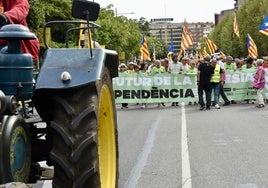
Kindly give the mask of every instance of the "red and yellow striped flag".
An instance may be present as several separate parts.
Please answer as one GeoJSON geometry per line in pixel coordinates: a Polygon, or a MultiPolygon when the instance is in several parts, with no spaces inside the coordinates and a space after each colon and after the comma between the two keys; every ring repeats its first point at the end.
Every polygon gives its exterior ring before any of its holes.
{"type": "Polygon", "coordinates": [[[205,37],[206,42],[209,49],[211,55],[215,53],[218,49],[217,45],[212,42],[208,37],[205,37]]]}
{"type": "Polygon", "coordinates": [[[188,23],[185,21],[184,20],[182,35],[181,44],[181,48],[183,51],[187,49],[189,46],[193,45],[193,39],[188,28],[188,23]]]}
{"type": "Polygon", "coordinates": [[[202,57],[200,58],[203,58],[207,56],[211,56],[207,53],[206,48],[207,47],[204,47],[202,52],[200,56],[202,57]]]}
{"type": "Polygon", "coordinates": [[[248,49],[248,56],[254,58],[258,57],[258,52],[257,47],[255,43],[252,38],[251,38],[249,34],[248,35],[248,41],[247,45],[248,49]]]}
{"type": "Polygon", "coordinates": [[[238,24],[236,18],[236,14],[234,14],[233,27],[233,31],[235,35],[236,33],[237,37],[240,37],[239,33],[238,24]]]}
{"type": "Polygon", "coordinates": [[[212,55],[216,53],[220,52],[220,56],[223,58],[227,56],[223,53],[223,52],[219,50],[218,46],[207,37],[205,37],[206,42],[209,49],[210,54],[212,55]]]}
{"type": "Polygon", "coordinates": [[[146,35],[143,35],[141,43],[140,51],[141,53],[141,61],[146,61],[146,60],[150,61],[150,59],[151,61],[149,52],[148,47],[146,41],[146,35]]]}

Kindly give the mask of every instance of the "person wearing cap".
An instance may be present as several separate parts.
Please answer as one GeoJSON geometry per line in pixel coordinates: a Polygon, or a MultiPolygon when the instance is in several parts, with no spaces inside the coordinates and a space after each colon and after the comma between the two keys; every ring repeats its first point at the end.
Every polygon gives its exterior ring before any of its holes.
{"type": "Polygon", "coordinates": [[[118,66],[119,73],[123,73],[127,71],[127,67],[125,63],[120,63],[119,68],[118,66]]]}
{"type": "Polygon", "coordinates": [[[262,65],[263,64],[263,60],[262,59],[258,59],[256,62],[257,66],[257,69],[254,76],[254,80],[252,84],[253,88],[255,88],[257,91],[257,95],[258,105],[255,107],[261,108],[265,107],[264,99],[262,93],[262,91],[265,86],[265,71],[262,65]]]}
{"type": "Polygon", "coordinates": [[[210,56],[206,56],[203,62],[201,62],[198,68],[197,76],[198,94],[199,102],[200,106],[200,110],[206,110],[204,109],[210,110],[211,102],[211,81],[210,83],[211,77],[214,73],[214,69],[210,64],[210,56]],[[206,100],[206,104],[204,101],[203,95],[205,91],[206,100]]]}
{"type": "Polygon", "coordinates": [[[129,62],[128,67],[127,73],[135,73],[136,71],[135,70],[135,66],[134,62],[129,62]]]}

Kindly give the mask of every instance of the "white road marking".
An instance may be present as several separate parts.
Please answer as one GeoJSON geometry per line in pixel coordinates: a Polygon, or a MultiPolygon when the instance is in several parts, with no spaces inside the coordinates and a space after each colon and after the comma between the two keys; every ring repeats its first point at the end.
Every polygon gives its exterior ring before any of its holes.
{"type": "Polygon", "coordinates": [[[192,188],[191,173],[189,155],[188,145],[187,134],[187,128],[185,111],[185,107],[184,102],[182,102],[181,111],[182,109],[181,126],[181,152],[182,170],[182,188],[192,188]]]}
{"type": "Polygon", "coordinates": [[[140,154],[135,165],[132,169],[129,177],[124,186],[126,188],[136,188],[138,184],[139,180],[140,177],[145,165],[146,165],[147,159],[149,155],[151,152],[154,142],[155,135],[157,128],[158,130],[160,119],[161,121],[161,116],[157,116],[157,117],[156,121],[152,124],[150,130],[149,130],[147,138],[141,153],[140,154]]]}

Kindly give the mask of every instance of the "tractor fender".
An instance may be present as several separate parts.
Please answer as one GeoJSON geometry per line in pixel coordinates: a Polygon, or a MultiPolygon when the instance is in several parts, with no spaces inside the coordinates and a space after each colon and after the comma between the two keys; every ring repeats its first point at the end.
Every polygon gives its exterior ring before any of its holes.
{"type": "Polygon", "coordinates": [[[112,78],[118,76],[118,66],[119,60],[118,55],[116,51],[99,48],[92,49],[92,58],[91,56],[90,49],[86,48],[81,49],[77,48],[54,48],[52,49],[47,49],[45,53],[45,57],[39,73],[38,74],[35,87],[36,90],[41,89],[62,89],[71,88],[87,84],[101,79],[101,74],[105,66],[107,66],[110,72],[112,78]],[[70,79],[62,79],[62,74],[65,73],[69,75],[70,79]]]}

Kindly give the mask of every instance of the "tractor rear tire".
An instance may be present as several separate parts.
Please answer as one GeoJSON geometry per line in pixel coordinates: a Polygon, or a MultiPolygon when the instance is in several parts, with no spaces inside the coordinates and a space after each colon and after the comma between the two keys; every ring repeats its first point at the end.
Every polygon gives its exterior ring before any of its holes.
{"type": "Polygon", "coordinates": [[[52,130],[52,148],[50,154],[50,158],[54,167],[53,187],[63,188],[113,188],[117,187],[118,177],[118,154],[117,131],[117,120],[111,79],[108,69],[105,67],[101,80],[79,88],[56,92],[52,98],[53,106],[53,120],[49,123],[52,130]]]}

